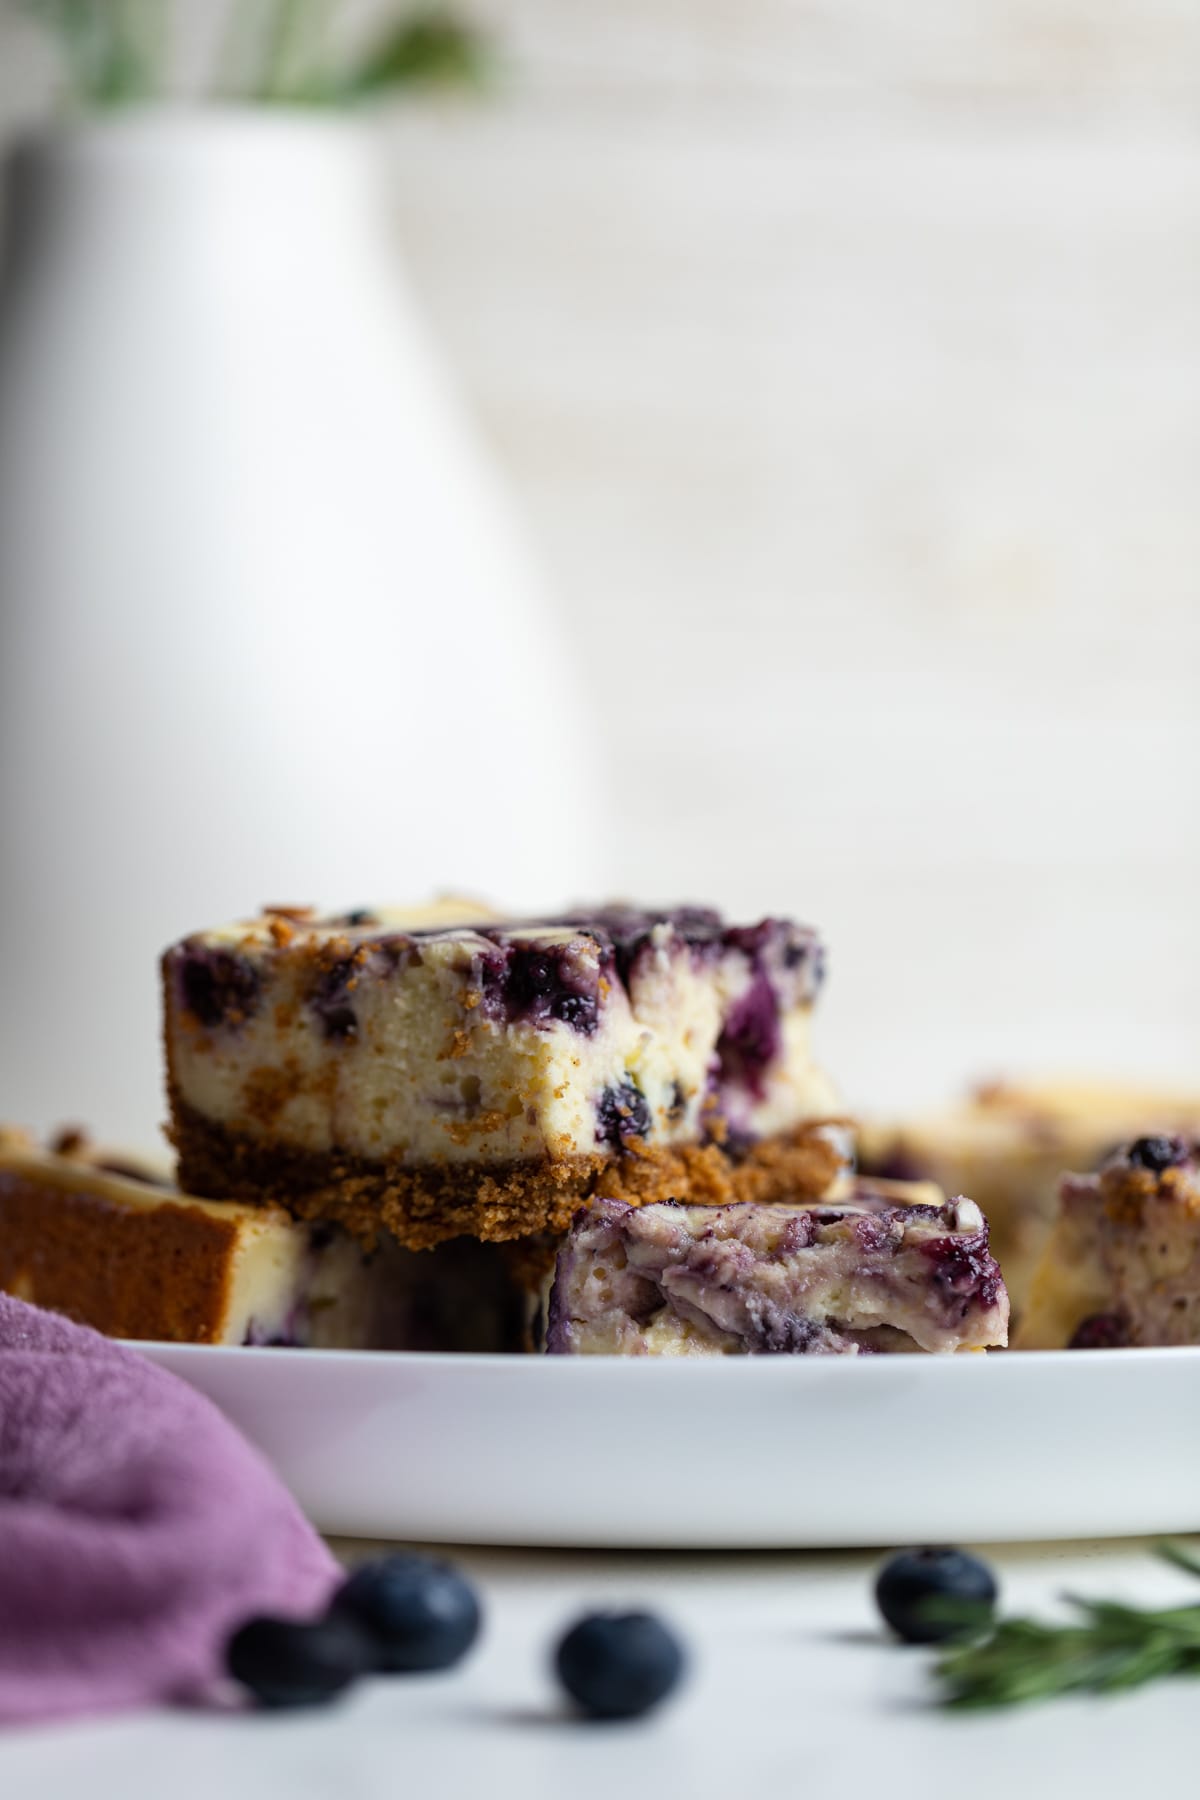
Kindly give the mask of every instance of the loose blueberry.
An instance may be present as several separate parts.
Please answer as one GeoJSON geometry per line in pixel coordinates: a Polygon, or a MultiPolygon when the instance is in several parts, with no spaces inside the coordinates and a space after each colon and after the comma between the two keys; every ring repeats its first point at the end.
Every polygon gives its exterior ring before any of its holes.
{"type": "Polygon", "coordinates": [[[685,1655],[677,1638],[662,1621],[648,1613],[600,1613],[584,1616],[565,1634],[556,1651],[555,1668],[562,1685],[579,1708],[593,1718],[613,1719],[640,1716],[661,1702],[677,1686],[685,1667],[685,1655]]]}
{"type": "Polygon", "coordinates": [[[962,1635],[965,1622],[937,1615],[939,1604],[957,1603],[992,1612],[999,1591],[991,1570],[981,1559],[954,1548],[923,1548],[901,1551],[885,1564],[876,1580],[875,1597],[882,1616],[895,1633],[908,1643],[936,1643],[962,1635]]]}
{"type": "Polygon", "coordinates": [[[1187,1148],[1180,1139],[1162,1135],[1139,1137],[1129,1147],[1128,1158],[1131,1164],[1158,1173],[1184,1162],[1187,1156],[1187,1148]]]}
{"type": "Polygon", "coordinates": [[[232,1635],[226,1650],[226,1665],[231,1676],[254,1695],[261,1707],[296,1708],[323,1704],[333,1699],[373,1666],[373,1645],[368,1634],[351,1617],[332,1615],[315,1622],[259,1617],[250,1620],[232,1635]]]}
{"type": "Polygon", "coordinates": [[[366,1628],[374,1644],[376,1668],[390,1673],[444,1670],[459,1662],[475,1642],[480,1630],[482,1615],[479,1599],[469,1582],[452,1564],[420,1553],[402,1553],[359,1566],[345,1583],[333,1601],[335,1613],[352,1618],[366,1628]]]}

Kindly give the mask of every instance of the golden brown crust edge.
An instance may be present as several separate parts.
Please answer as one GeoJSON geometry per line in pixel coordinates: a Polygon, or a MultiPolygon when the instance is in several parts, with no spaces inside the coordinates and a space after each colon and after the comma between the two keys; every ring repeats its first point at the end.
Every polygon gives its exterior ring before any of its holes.
{"type": "Polygon", "coordinates": [[[630,1146],[618,1157],[590,1155],[503,1167],[475,1164],[408,1167],[344,1155],[301,1152],[253,1140],[202,1117],[173,1091],[169,1135],[179,1156],[178,1179],[181,1189],[210,1198],[277,1203],[302,1218],[336,1221],[369,1247],[383,1229],[410,1249],[424,1249],[460,1235],[501,1242],[565,1230],[579,1207],[595,1196],[618,1198],[640,1205],[671,1198],[710,1204],[819,1198],[844,1166],[835,1136],[814,1122],[757,1145],[737,1158],[715,1144],[671,1147],[630,1146]]]}
{"type": "Polygon", "coordinates": [[[167,1204],[151,1213],[126,1211],[90,1189],[86,1168],[80,1170],[77,1189],[15,1170],[0,1170],[0,1289],[61,1313],[110,1336],[151,1338],[185,1342],[214,1342],[227,1310],[237,1226],[187,1204],[167,1204]]]}

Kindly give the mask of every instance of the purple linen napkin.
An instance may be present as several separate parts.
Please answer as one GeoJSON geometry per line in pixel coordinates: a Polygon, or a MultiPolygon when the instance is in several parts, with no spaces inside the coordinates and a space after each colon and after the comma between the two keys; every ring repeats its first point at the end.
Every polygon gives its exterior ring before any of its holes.
{"type": "Polygon", "coordinates": [[[0,1721],[18,1721],[217,1696],[224,1641],[242,1620],[259,1611],[301,1616],[320,1610],[338,1578],[338,1566],[266,1463],[205,1398],[168,1373],[101,1335],[0,1294],[0,1721]]]}

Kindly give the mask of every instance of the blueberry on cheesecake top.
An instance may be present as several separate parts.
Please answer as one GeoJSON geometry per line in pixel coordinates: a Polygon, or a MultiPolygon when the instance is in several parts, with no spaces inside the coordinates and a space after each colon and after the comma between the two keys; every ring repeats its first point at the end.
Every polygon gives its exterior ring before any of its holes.
{"type": "Polygon", "coordinates": [[[1065,1175],[1060,1183],[1058,1215],[1035,1275],[1030,1306],[1019,1335],[1020,1348],[1117,1348],[1135,1345],[1187,1345],[1200,1343],[1200,1140],[1190,1135],[1155,1133],[1142,1136],[1111,1154],[1094,1175],[1065,1175]]]}
{"type": "Polygon", "coordinates": [[[823,977],[822,949],[813,929],[778,918],[731,926],[709,908],[683,907],[655,911],[617,904],[540,919],[501,919],[470,903],[447,901],[419,912],[367,907],[329,915],[298,907],[268,909],[260,918],[184,938],[164,958],[166,1035],[175,1139],[187,1162],[189,1133],[225,1133],[229,1159],[248,1169],[253,1148],[409,1169],[432,1165],[495,1166],[613,1154],[627,1148],[717,1142],[740,1148],[835,1111],[832,1090],[809,1050],[809,1016],[823,977]]]}
{"type": "Polygon", "coordinates": [[[546,1350],[553,1354],[854,1354],[878,1351],[955,1351],[1001,1345],[1006,1342],[1008,1302],[999,1268],[989,1252],[987,1225],[973,1201],[945,1201],[927,1186],[859,1180],[832,1203],[711,1206],[666,1202],[635,1209],[619,1201],[601,1201],[578,1216],[559,1255],[547,1306],[546,1350]]]}

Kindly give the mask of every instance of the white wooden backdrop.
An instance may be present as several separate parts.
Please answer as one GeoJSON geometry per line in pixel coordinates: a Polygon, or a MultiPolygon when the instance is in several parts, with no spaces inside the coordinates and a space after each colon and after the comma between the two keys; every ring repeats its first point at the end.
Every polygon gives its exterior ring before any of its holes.
{"type": "MultiPolygon", "coordinates": [[[[823,925],[833,950],[823,1046],[854,1098],[879,1104],[937,1092],[978,1071],[1074,1067],[1200,1077],[1200,721],[1200,9],[1183,0],[914,0],[488,0],[475,8],[503,41],[508,76],[489,103],[412,109],[388,123],[398,229],[415,278],[539,540],[591,683],[619,810],[612,886],[647,897],[714,897],[736,910],[791,909],[823,925]]],[[[26,30],[0,14],[0,126],[10,129],[42,108],[47,71],[26,30]]]]}

